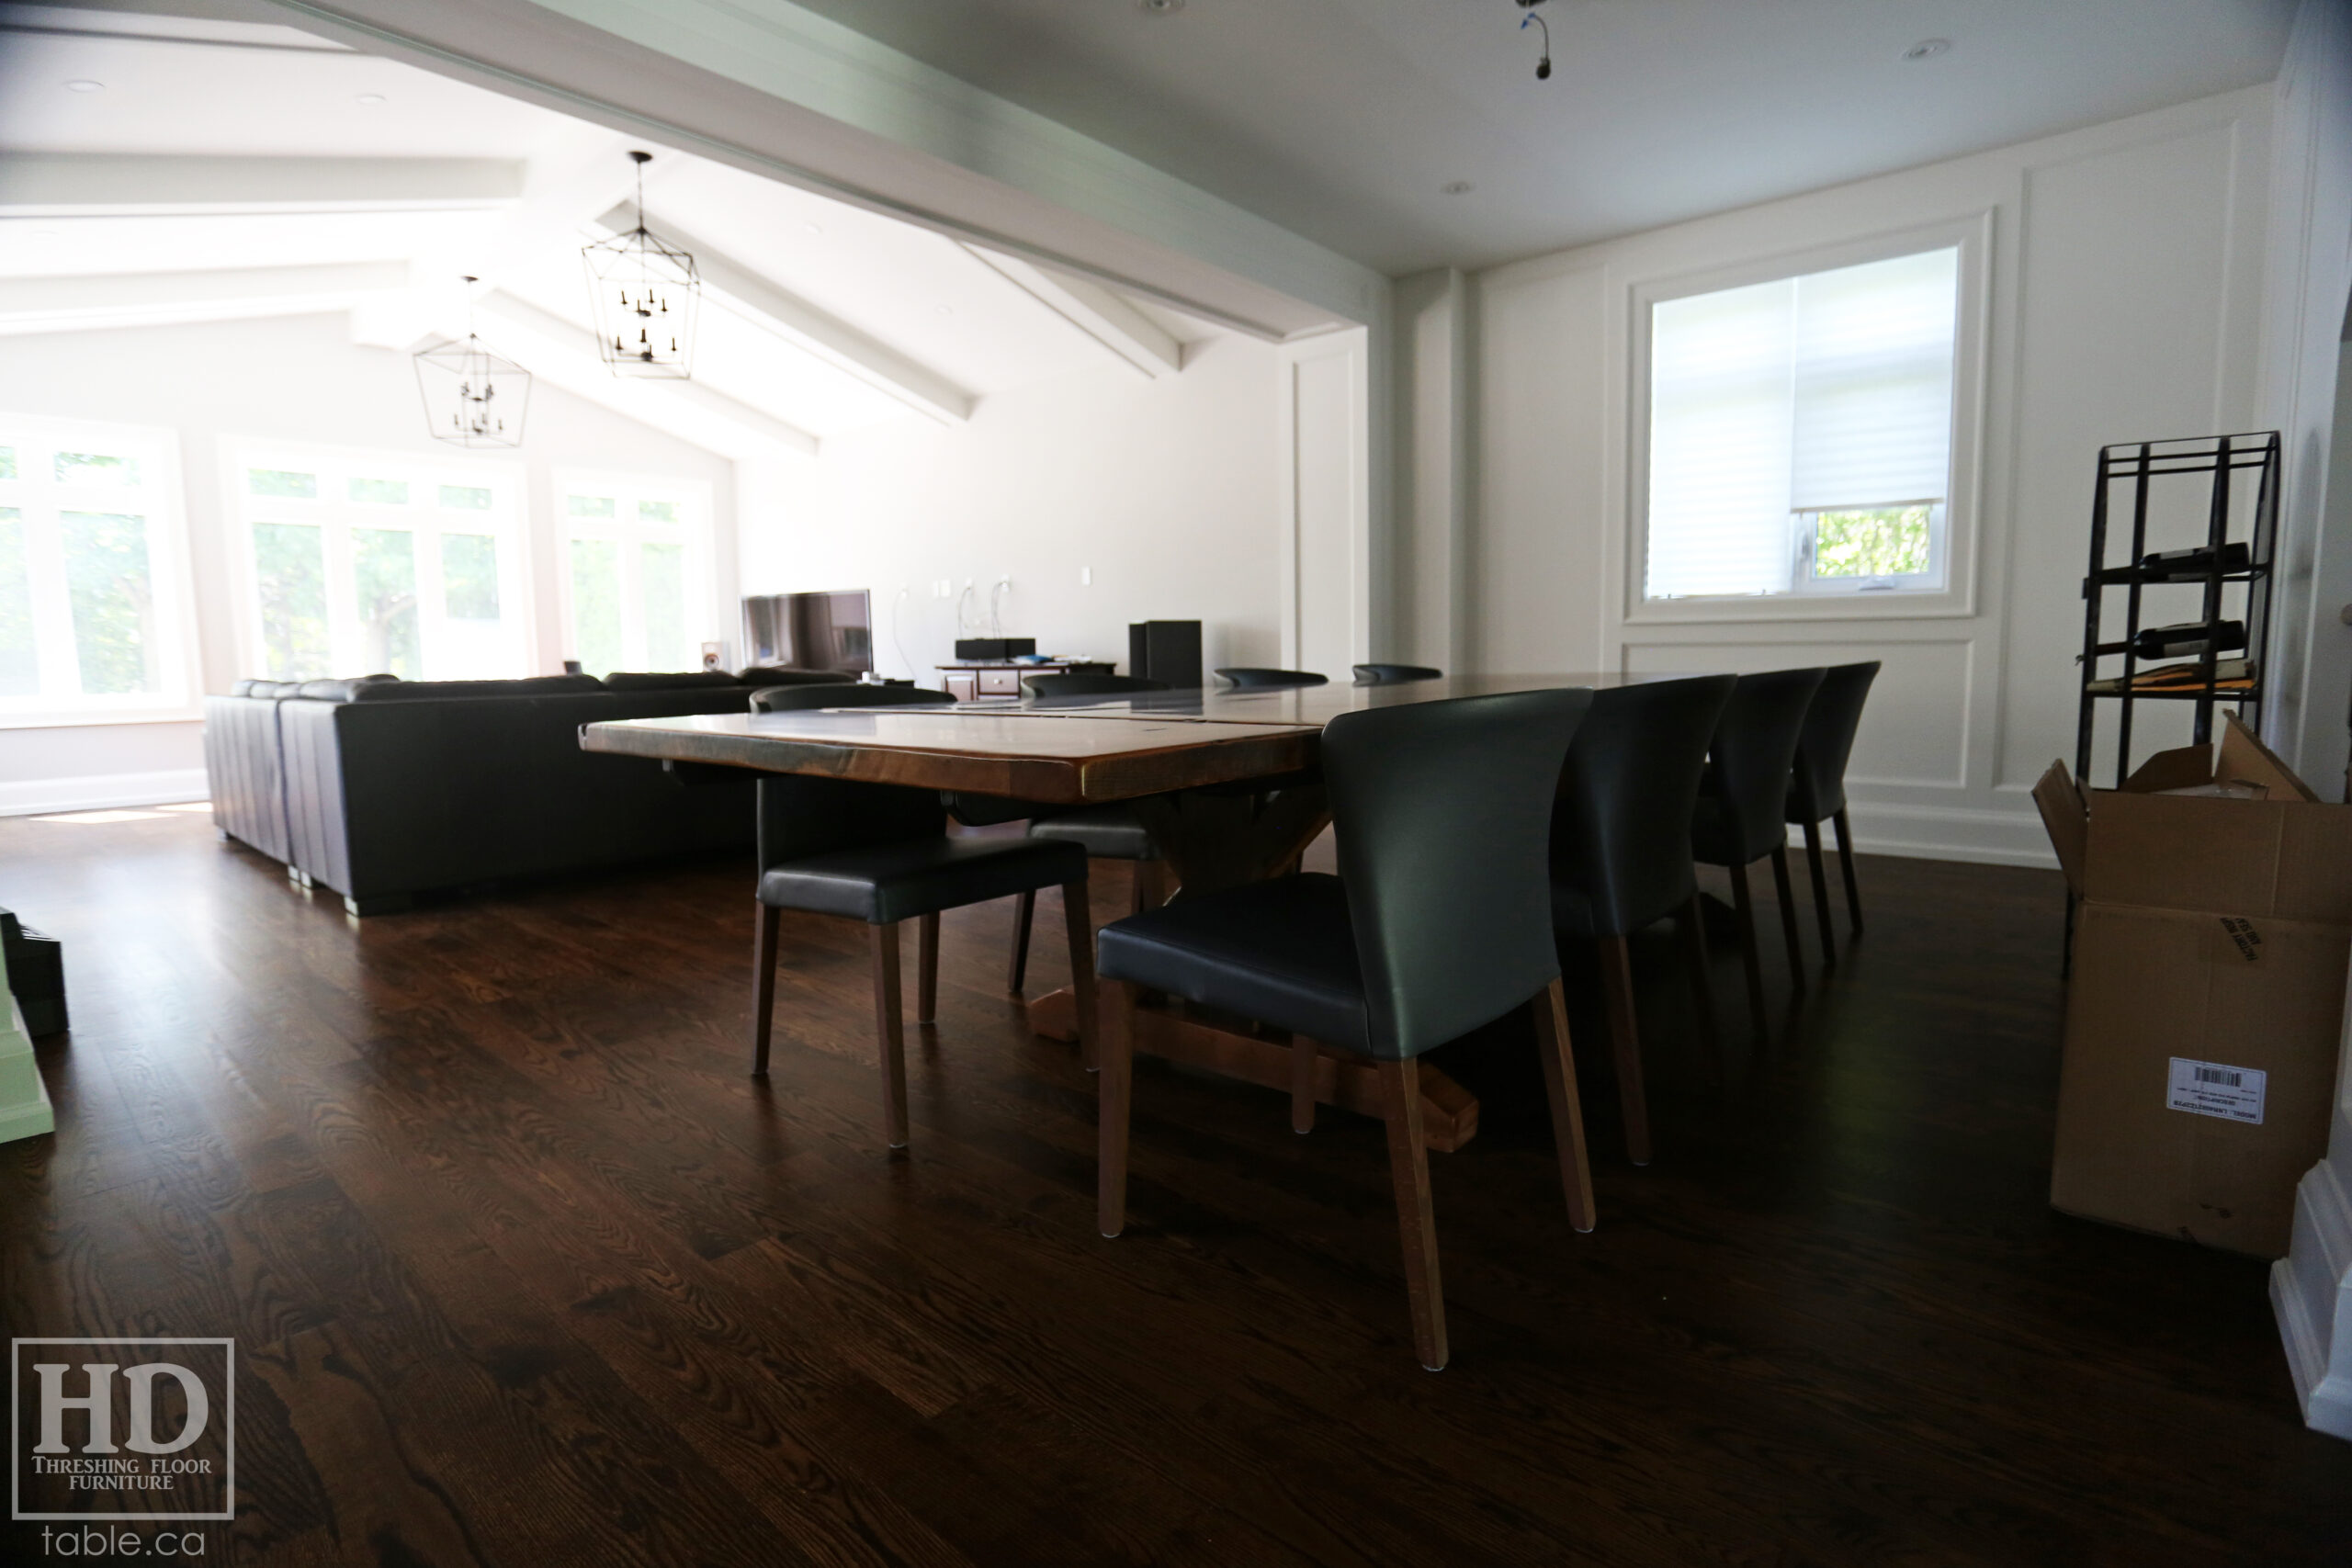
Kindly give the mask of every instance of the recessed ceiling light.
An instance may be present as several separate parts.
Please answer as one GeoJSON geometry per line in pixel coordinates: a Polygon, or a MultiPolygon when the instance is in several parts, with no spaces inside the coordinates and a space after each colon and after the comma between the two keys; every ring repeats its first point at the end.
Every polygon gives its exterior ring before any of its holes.
{"type": "Polygon", "coordinates": [[[1456,179],[1446,183],[1440,187],[1442,194],[1452,196],[1462,196],[1475,192],[1476,186],[1472,181],[1456,179]]]}
{"type": "Polygon", "coordinates": [[[1187,0],[1137,0],[1138,7],[1147,14],[1157,16],[1170,16],[1183,9],[1187,0]]]}
{"type": "Polygon", "coordinates": [[[38,240],[52,240],[60,237],[60,231],[53,228],[36,228],[28,231],[29,237],[38,240]]]}
{"type": "Polygon", "coordinates": [[[1932,38],[1917,42],[1902,51],[1901,59],[1907,62],[1917,62],[1933,58],[1948,52],[1952,47],[1951,40],[1940,38],[1932,38]]]}
{"type": "Polygon", "coordinates": [[[804,227],[808,233],[814,236],[822,236],[825,231],[821,224],[812,220],[805,223],[804,227]]]}
{"type": "Polygon", "coordinates": [[[381,105],[387,101],[383,94],[368,93],[356,96],[356,101],[358,105],[372,107],[381,105]]]}
{"type": "Polygon", "coordinates": [[[954,314],[953,307],[946,305],[940,305],[935,308],[935,313],[942,317],[948,317],[954,314]]]}
{"type": "Polygon", "coordinates": [[[78,93],[89,93],[102,90],[105,85],[100,82],[90,79],[74,79],[63,84],[67,90],[78,93]]]}

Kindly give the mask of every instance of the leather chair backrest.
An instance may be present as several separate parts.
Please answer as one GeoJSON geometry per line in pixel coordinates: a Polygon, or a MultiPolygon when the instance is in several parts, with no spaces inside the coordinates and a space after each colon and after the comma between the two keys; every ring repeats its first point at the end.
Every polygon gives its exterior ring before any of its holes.
{"type": "Polygon", "coordinates": [[[1730,840],[1719,848],[1733,857],[1731,863],[1747,864],[1786,842],[1785,804],[1794,757],[1805,714],[1826,671],[1820,667],[1741,674],[1719,718],[1711,744],[1703,792],[1718,798],[1724,810],[1721,823],[1730,840]]]}
{"type": "Polygon", "coordinates": [[[1032,697],[1047,698],[1168,691],[1170,682],[1146,678],[1102,673],[1055,672],[1023,677],[1021,683],[1032,697]]]}
{"type": "Polygon", "coordinates": [[[1872,660],[1827,668],[1807,711],[1795,755],[1787,812],[1789,820],[1810,823],[1825,819],[1845,807],[1844,777],[1866,699],[1882,663],[1872,660]]]}
{"type": "Polygon", "coordinates": [[[1627,935],[1684,905],[1695,890],[1690,828],[1711,740],[1737,678],[1721,675],[1627,685],[1599,690],[1568,752],[1551,823],[1552,876],[1586,895],[1596,935],[1627,935]]]}
{"type": "Polygon", "coordinates": [[[946,705],[956,701],[950,694],[910,686],[864,684],[846,679],[830,683],[797,683],[760,689],[752,693],[749,701],[752,712],[808,711],[816,709],[946,705]]]}
{"type": "Polygon", "coordinates": [[[1339,854],[1368,1002],[1368,1048],[1377,1057],[1408,1057],[1450,1041],[1527,1001],[1559,975],[1545,863],[1552,806],[1566,754],[1593,696],[1588,689],[1566,688],[1472,697],[1351,712],[1335,718],[1323,733],[1321,758],[1337,831],[1339,854]]]}
{"type": "Polygon", "coordinates": [[[1320,673],[1258,667],[1228,667],[1217,669],[1213,672],[1238,689],[1249,690],[1317,686],[1328,683],[1328,677],[1320,673]]]}
{"type": "MultiPolygon", "coordinates": [[[[763,872],[776,865],[831,852],[938,836],[945,830],[946,812],[937,791],[808,775],[763,774],[758,782],[758,864],[763,872]]],[[[849,685],[796,685],[763,690],[752,694],[752,710],[768,712],[951,704],[951,694],[911,686],[849,685]]]]}
{"type": "Polygon", "coordinates": [[[1355,682],[1360,685],[1374,685],[1396,684],[1442,678],[1442,671],[1432,667],[1391,663],[1360,663],[1351,666],[1355,682]]]}

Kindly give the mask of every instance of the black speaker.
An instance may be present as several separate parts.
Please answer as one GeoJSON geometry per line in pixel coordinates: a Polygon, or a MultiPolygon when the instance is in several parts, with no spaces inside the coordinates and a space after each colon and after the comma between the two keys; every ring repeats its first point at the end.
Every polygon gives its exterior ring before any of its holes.
{"type": "Polygon", "coordinates": [[[1175,689],[1199,689],[1203,683],[1202,653],[1202,622],[1194,621],[1152,621],[1129,626],[1129,674],[1164,682],[1175,689]]]}

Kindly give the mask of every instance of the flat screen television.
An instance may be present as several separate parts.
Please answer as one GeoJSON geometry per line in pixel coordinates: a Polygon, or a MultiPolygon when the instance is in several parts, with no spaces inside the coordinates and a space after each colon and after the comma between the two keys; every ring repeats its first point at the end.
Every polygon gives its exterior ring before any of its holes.
{"type": "Polygon", "coordinates": [[[865,673],[873,671],[871,595],[867,589],[747,597],[743,602],[746,663],[755,667],[865,673]]]}

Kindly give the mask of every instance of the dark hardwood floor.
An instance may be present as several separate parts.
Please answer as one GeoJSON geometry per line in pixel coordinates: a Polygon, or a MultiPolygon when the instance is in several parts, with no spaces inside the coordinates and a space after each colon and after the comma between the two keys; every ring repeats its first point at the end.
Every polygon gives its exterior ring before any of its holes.
{"type": "MultiPolygon", "coordinates": [[[[946,918],[938,1027],[909,1032],[913,1148],[893,1161],[878,1137],[866,951],[856,928],[786,915],[773,1082],[748,1078],[749,867],[729,862],[520,887],[359,923],[187,814],[107,826],[0,819],[0,900],[65,940],[75,1032],[41,1048],[61,1133],[0,1147],[0,1301],[11,1335],[234,1335],[238,1343],[239,1517],[209,1534],[206,1561],[410,1564],[1054,1564],[2335,1563],[2352,1561],[2352,1450],[2300,1426],[2257,1262],[2062,1218],[2044,1204],[2056,1058],[2060,891],[2054,874],[1866,858],[1871,931],[1755,1055],[1733,947],[1714,954],[1732,1085],[1708,1089],[1666,935],[1636,942],[1658,1155],[1645,1171],[1624,1164],[1589,969],[1570,968],[1601,1225],[1579,1236],[1566,1223],[1537,1069],[1517,1022],[1448,1050],[1446,1066],[1485,1097],[1482,1134],[1432,1163],[1454,1364],[1428,1375],[1413,1358],[1380,1126],[1327,1108],[1311,1137],[1292,1134],[1283,1095],[1141,1065],[1128,1232],[1114,1243],[1094,1233],[1091,1080],[1001,992],[1010,904],[946,918]]],[[[1097,915],[1125,908],[1122,871],[1098,866],[1097,915]]],[[[1057,943],[1037,942],[1032,990],[1062,983],[1057,943]]],[[[42,1562],[36,1527],[17,1525],[0,1558],[42,1562]]],[[[1767,931],[1775,1005],[1788,987],[1767,931]]]]}

